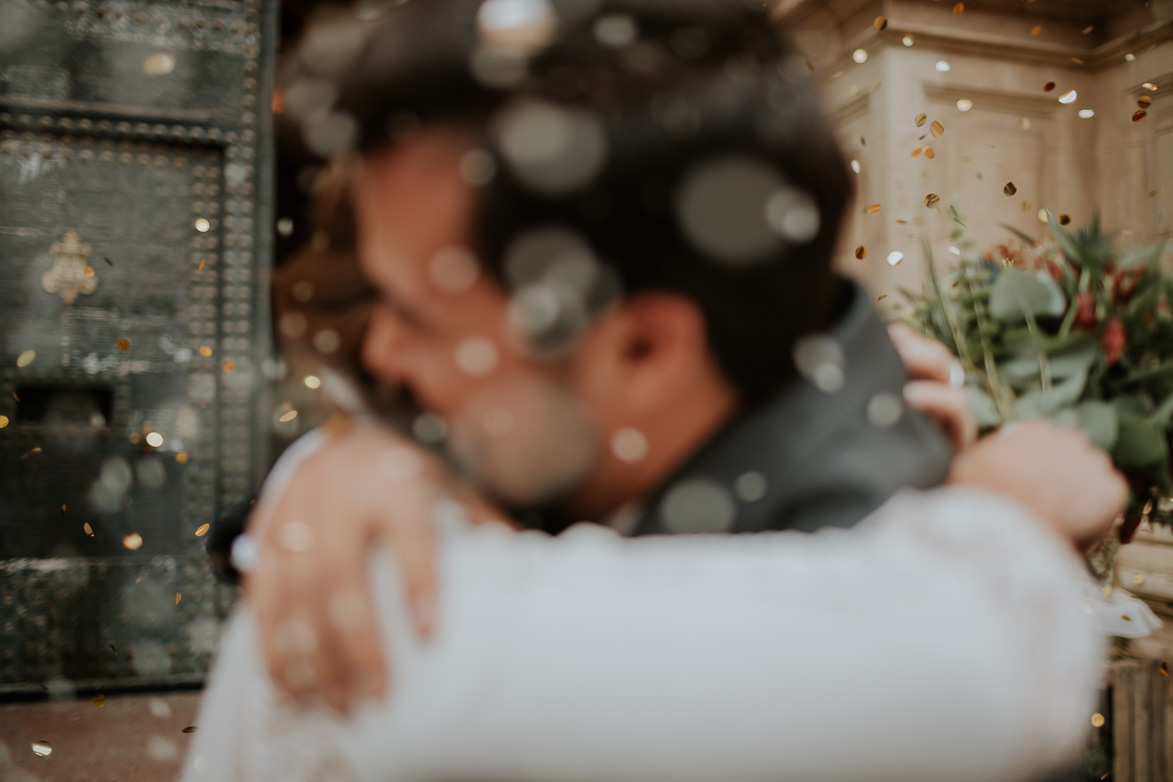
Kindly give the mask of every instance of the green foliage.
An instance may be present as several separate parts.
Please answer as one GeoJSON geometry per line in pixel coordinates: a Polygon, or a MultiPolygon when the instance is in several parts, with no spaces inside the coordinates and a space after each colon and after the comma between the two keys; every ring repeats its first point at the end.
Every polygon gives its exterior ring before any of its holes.
{"type": "MultiPolygon", "coordinates": [[[[1153,515],[1154,498],[1173,496],[1173,479],[1170,475],[1170,437],[1173,433],[1173,279],[1159,269],[1164,243],[1121,254],[1097,217],[1079,231],[1068,230],[1048,211],[1049,235],[1039,239],[1007,226],[1016,238],[978,256],[964,235],[965,221],[953,206],[953,242],[963,251],[959,265],[946,276],[937,268],[926,241],[927,282],[924,293],[902,291],[910,306],[900,314],[914,327],[946,344],[965,365],[972,412],[984,432],[1016,419],[1045,418],[1062,425],[1081,428],[1127,474],[1135,488],[1130,513],[1153,515]]],[[[1153,521],[1173,522],[1158,512],[1153,521]]]]}

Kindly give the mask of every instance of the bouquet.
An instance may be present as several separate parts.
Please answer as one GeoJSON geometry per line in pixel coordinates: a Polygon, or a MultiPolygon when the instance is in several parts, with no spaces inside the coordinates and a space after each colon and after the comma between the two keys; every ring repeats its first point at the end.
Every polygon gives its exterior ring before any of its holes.
{"type": "Polygon", "coordinates": [[[964,364],[972,410],[983,433],[1015,420],[1046,418],[1060,425],[1082,428],[1092,442],[1106,451],[1131,484],[1132,497],[1118,536],[1127,543],[1143,520],[1173,525],[1173,477],[1170,472],[1170,435],[1173,431],[1173,278],[1160,271],[1164,243],[1125,253],[1119,252],[1097,217],[1081,231],[1068,230],[1048,211],[1049,234],[1039,240],[1006,225],[1016,238],[978,256],[964,236],[964,222],[955,207],[950,209],[954,222],[952,251],[962,256],[957,268],[945,276],[939,273],[925,243],[929,279],[923,294],[901,291],[908,302],[897,314],[916,329],[945,343],[964,364]]]}

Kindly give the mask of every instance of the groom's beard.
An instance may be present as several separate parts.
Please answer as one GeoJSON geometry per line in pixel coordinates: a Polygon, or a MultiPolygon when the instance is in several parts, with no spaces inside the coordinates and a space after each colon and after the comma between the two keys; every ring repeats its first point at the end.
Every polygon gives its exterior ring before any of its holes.
{"type": "Polygon", "coordinates": [[[460,472],[481,492],[518,518],[545,529],[552,522],[532,520],[536,517],[571,515],[563,506],[568,495],[583,483],[599,457],[599,442],[586,411],[568,386],[553,380],[528,380],[496,385],[476,396],[456,419],[450,421],[448,449],[460,472]]]}

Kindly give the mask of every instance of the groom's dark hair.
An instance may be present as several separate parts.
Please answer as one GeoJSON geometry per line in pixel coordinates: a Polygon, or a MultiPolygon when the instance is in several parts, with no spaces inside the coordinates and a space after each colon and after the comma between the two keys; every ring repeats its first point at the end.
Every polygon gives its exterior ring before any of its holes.
{"type": "Polygon", "coordinates": [[[657,289],[675,292],[694,300],[706,317],[709,343],[716,362],[747,403],[762,400],[795,375],[791,352],[796,338],[831,322],[837,285],[830,261],[853,184],[802,61],[794,56],[757,0],[413,0],[392,6],[378,19],[362,22],[358,49],[341,51],[353,31],[310,35],[284,80],[287,117],[316,89],[324,102],[313,111],[300,110],[303,136],[321,148],[331,146],[330,128],[364,154],[381,150],[418,125],[456,125],[470,128],[487,154],[468,162],[477,185],[472,247],[486,268],[506,285],[505,251],[520,234],[550,225],[573,231],[616,273],[625,294],[657,289]],[[509,41],[495,40],[493,12],[529,21],[521,36],[548,36],[522,57],[509,41]],[[527,136],[502,149],[501,122],[519,107],[540,107],[527,136]],[[568,134],[572,158],[542,170],[541,148],[557,133],[568,134]],[[513,164],[530,151],[538,169],[527,171],[513,164]]]}

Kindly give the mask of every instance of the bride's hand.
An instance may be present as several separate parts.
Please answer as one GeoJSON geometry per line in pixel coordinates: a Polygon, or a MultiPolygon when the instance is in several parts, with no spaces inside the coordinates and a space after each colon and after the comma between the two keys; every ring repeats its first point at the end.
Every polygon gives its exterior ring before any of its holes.
{"type": "Polygon", "coordinates": [[[1084,549],[1107,534],[1115,520],[1127,505],[1129,490],[1126,480],[1114,467],[1107,454],[1093,445],[1081,431],[1061,428],[1043,421],[1030,421],[1006,427],[1000,434],[987,437],[954,459],[949,484],[978,486],[1003,493],[1032,509],[1041,520],[1080,549],[1084,549]]]}
{"type": "Polygon", "coordinates": [[[965,374],[962,365],[942,343],[923,335],[904,323],[895,322],[888,325],[888,333],[904,364],[910,378],[903,391],[908,404],[933,418],[943,429],[958,452],[965,450],[976,440],[977,428],[972,417],[964,386],[965,374]]]}
{"type": "Polygon", "coordinates": [[[459,498],[472,522],[500,519],[486,504],[456,484],[436,458],[400,436],[385,429],[365,427],[333,437],[299,466],[291,482],[279,497],[264,500],[250,520],[250,534],[260,537],[259,557],[245,579],[246,596],[255,610],[266,664],[276,687],[296,701],[318,698],[342,712],[360,698],[386,696],[390,674],[380,644],[367,564],[372,543],[382,539],[398,562],[414,624],[423,637],[431,633],[436,595],[434,511],[439,500],[459,498]]]}

